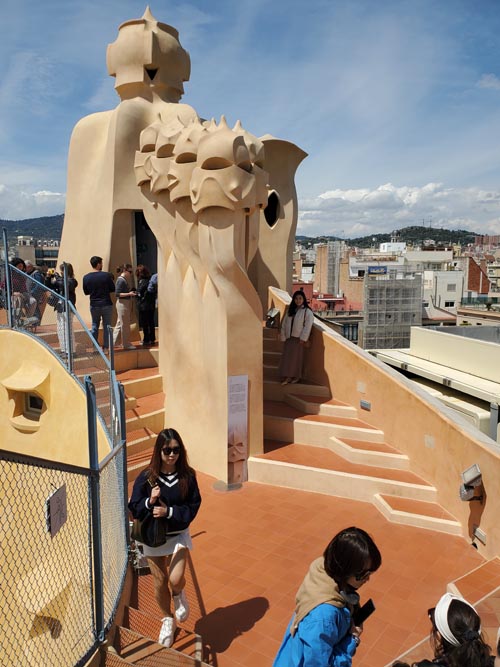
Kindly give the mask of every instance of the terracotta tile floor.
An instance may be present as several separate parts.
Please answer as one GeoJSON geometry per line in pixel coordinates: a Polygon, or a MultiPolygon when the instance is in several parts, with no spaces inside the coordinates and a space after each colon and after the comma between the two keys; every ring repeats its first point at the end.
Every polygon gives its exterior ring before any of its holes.
{"type": "MultiPolygon", "coordinates": [[[[373,598],[378,610],[366,624],[361,646],[355,659],[355,667],[382,667],[428,635],[428,622],[426,611],[446,589],[446,585],[484,562],[480,555],[463,539],[426,530],[388,523],[372,504],[247,482],[240,490],[224,493],[213,489],[213,479],[200,473],[199,480],[204,502],[192,527],[194,546],[192,561],[201,597],[193,607],[193,614],[189,622],[215,653],[218,667],[266,666],[271,665],[294,606],[295,593],[311,561],[321,554],[331,537],[342,528],[352,525],[363,527],[370,532],[382,552],[383,565],[362,590],[362,599],[373,598]]],[[[149,612],[156,607],[151,598],[149,577],[139,577],[139,606],[144,609],[146,590],[149,612]]],[[[188,594],[191,600],[196,593],[191,583],[188,594]]]]}

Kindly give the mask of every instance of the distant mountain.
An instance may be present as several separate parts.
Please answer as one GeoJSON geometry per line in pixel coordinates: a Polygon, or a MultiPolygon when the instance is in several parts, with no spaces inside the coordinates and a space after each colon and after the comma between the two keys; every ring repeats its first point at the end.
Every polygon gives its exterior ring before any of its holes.
{"type": "MultiPolygon", "coordinates": [[[[438,245],[458,244],[465,245],[469,243],[473,243],[475,238],[478,234],[464,230],[454,230],[416,226],[409,226],[390,233],[380,234],[371,234],[363,237],[359,237],[348,239],[344,239],[348,245],[364,248],[368,248],[372,246],[378,246],[380,243],[389,242],[393,236],[397,236],[397,241],[415,245],[420,245],[427,240],[432,240],[438,245]]],[[[310,237],[302,236],[297,236],[296,240],[308,245],[315,243],[329,241],[340,240],[339,237],[333,236],[310,237]]]]}
{"type": "MultiPolygon", "coordinates": [[[[473,243],[476,233],[464,230],[453,230],[415,226],[409,226],[390,233],[380,234],[372,234],[362,237],[344,239],[349,245],[366,248],[390,241],[392,236],[397,235],[399,241],[415,245],[421,245],[425,240],[432,239],[438,245],[455,243],[465,245],[469,243],[473,243]]],[[[14,241],[17,236],[21,235],[32,236],[38,239],[61,239],[64,214],[59,215],[13,221],[0,219],[0,228],[6,227],[8,236],[10,242],[14,241]]],[[[310,237],[302,235],[297,235],[295,239],[305,245],[341,239],[337,236],[326,236],[310,237]]]]}
{"type": "Polygon", "coordinates": [[[15,241],[17,236],[32,236],[37,239],[49,239],[60,240],[62,233],[64,214],[20,220],[6,220],[0,219],[0,229],[6,228],[8,238],[10,242],[15,241]]]}

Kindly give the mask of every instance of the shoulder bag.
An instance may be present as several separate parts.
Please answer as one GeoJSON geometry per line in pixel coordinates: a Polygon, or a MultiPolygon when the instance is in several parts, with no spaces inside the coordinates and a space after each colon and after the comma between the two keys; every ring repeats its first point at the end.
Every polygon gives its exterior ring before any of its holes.
{"type": "MultiPolygon", "coordinates": [[[[167,542],[168,523],[166,518],[155,518],[152,513],[148,511],[147,515],[142,519],[134,519],[131,534],[131,539],[151,547],[159,547],[167,542]]],[[[147,479],[148,482],[151,487],[155,486],[151,479],[147,479]]]]}

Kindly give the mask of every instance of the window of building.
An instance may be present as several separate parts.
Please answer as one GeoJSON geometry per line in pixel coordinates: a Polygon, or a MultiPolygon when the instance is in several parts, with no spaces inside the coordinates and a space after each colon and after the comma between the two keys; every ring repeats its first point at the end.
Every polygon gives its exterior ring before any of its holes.
{"type": "Polygon", "coordinates": [[[445,301],[445,308],[448,307],[454,307],[455,305],[455,301],[445,301]]]}
{"type": "Polygon", "coordinates": [[[456,290],[456,284],[447,284],[447,292],[455,292],[456,290]]]}
{"type": "Polygon", "coordinates": [[[24,396],[24,409],[23,413],[26,418],[38,421],[42,412],[44,403],[42,398],[38,395],[33,393],[26,393],[24,396]]]}

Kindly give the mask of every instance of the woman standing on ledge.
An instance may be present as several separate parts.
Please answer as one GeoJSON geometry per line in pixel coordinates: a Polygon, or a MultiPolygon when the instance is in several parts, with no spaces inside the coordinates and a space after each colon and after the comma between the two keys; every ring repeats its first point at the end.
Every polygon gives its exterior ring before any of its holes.
{"type": "Polygon", "coordinates": [[[355,626],[352,620],[352,613],[359,605],[358,590],[381,565],[381,555],[371,537],[362,529],[350,527],[337,534],[328,545],[322,557],[316,559],[312,564],[297,593],[295,612],[286,631],[284,639],[272,667],[350,667],[363,629],[355,626]]]}
{"type": "Polygon", "coordinates": [[[143,520],[147,513],[152,513],[157,520],[167,520],[167,539],[165,544],[157,547],[143,546],[143,553],[147,557],[152,575],[156,600],[164,616],[158,642],[168,647],[172,645],[177,625],[176,621],[183,622],[188,618],[189,608],[184,589],[185,585],[184,575],[187,561],[187,550],[192,548],[189,526],[199,510],[201,499],[194,469],[189,466],[186,449],[179,434],[175,429],[168,428],[161,431],[157,437],[149,467],[141,473],[135,481],[129,507],[134,518],[143,520]],[[173,598],[175,618],[171,611],[171,592],[173,598]]]}
{"type": "Polygon", "coordinates": [[[306,296],[302,290],[299,290],[294,293],[281,327],[280,339],[285,342],[279,368],[279,372],[282,385],[298,382],[302,376],[303,354],[304,348],[310,336],[314,318],[313,314],[307,303],[306,296]]]}

